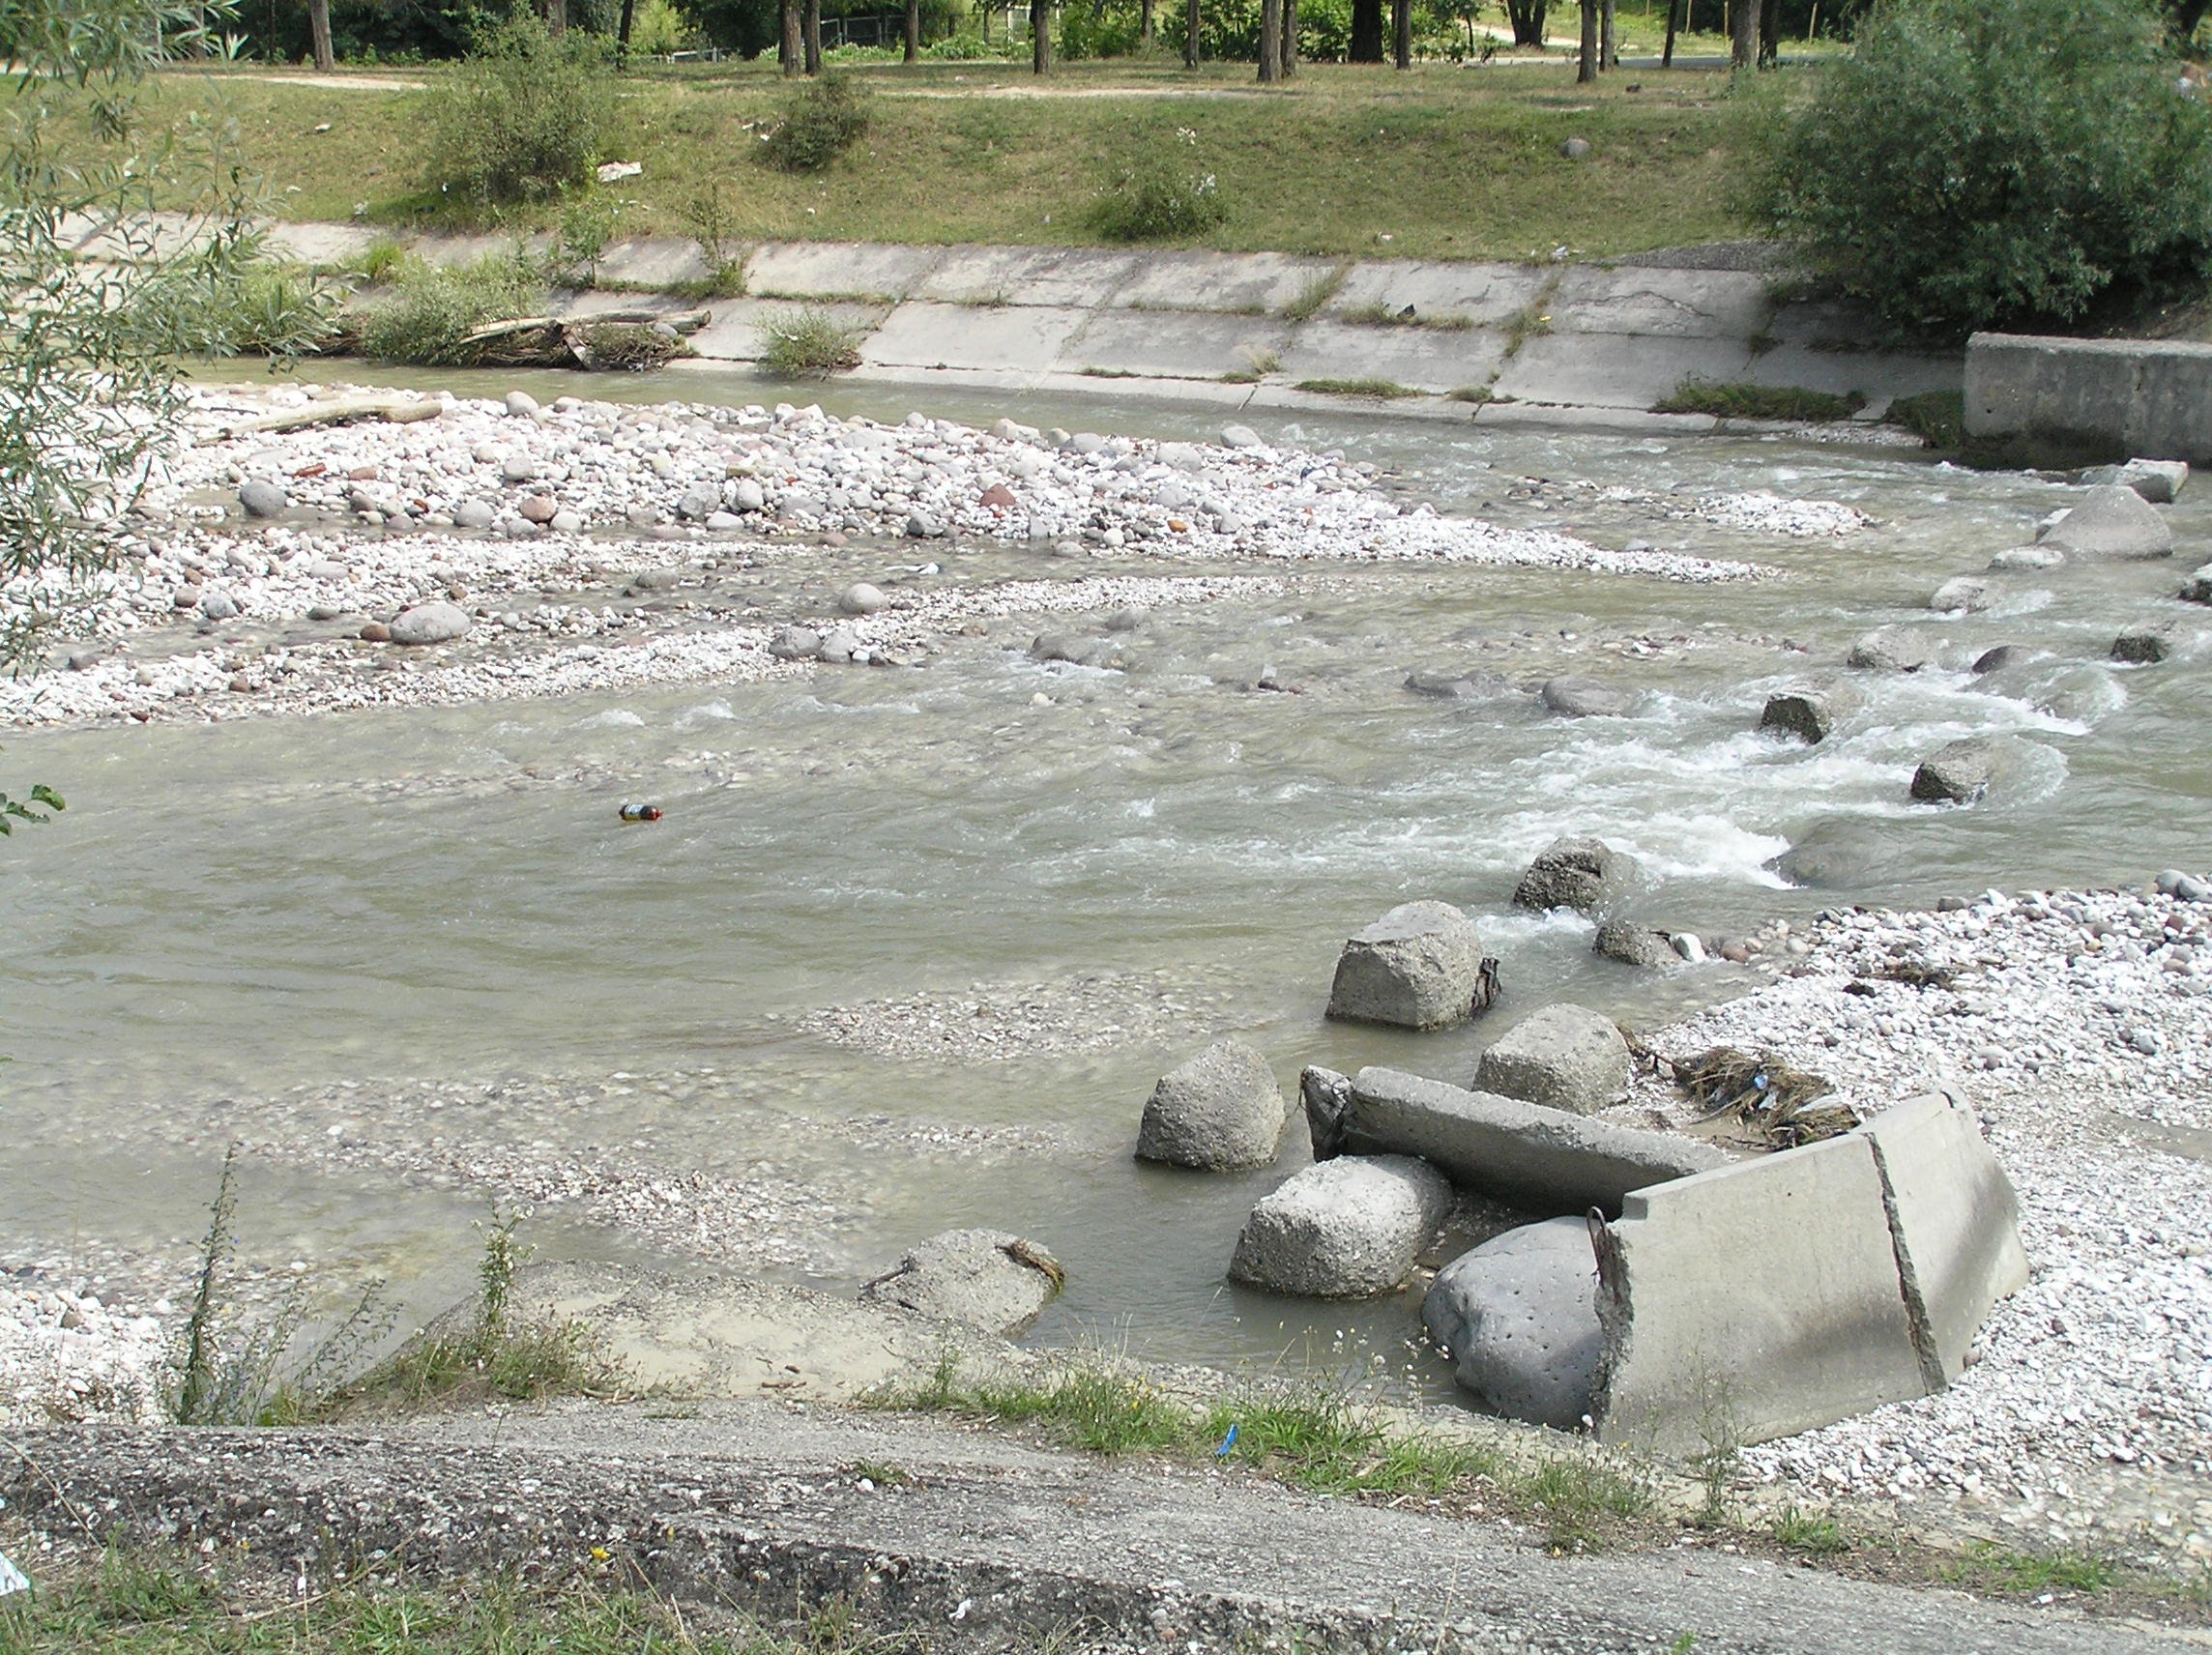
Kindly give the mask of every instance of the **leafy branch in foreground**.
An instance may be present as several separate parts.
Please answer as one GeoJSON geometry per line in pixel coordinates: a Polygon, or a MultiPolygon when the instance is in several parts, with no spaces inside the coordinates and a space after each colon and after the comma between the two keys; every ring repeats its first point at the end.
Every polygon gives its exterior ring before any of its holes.
{"type": "Polygon", "coordinates": [[[36,825],[48,821],[51,813],[63,810],[67,807],[61,796],[51,788],[43,784],[35,784],[30,789],[27,800],[19,800],[0,790],[0,836],[12,835],[15,820],[36,825]]]}

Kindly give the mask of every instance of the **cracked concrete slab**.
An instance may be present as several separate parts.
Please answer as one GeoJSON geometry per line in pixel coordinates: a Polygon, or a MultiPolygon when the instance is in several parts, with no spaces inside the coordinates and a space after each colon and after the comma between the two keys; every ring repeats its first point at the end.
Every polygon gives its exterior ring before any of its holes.
{"type": "Polygon", "coordinates": [[[1133,276],[1104,302],[1111,305],[1144,309],[1277,313],[1310,284],[1337,267],[1335,259],[1276,253],[1225,253],[1209,251],[1164,251],[1151,254],[1133,276]]]}
{"type": "Polygon", "coordinates": [[[1035,305],[986,307],[917,301],[898,305],[862,348],[862,363],[873,366],[907,366],[1038,373],[1063,365],[1068,338],[1091,318],[1090,309],[1066,306],[1035,305]]]}
{"type": "Polygon", "coordinates": [[[1729,338],[1745,341],[1764,331],[1775,305],[1766,276],[1739,272],[1568,266],[1548,305],[1554,332],[1625,334],[1650,338],[1729,338]]]}
{"type": "Polygon", "coordinates": [[[1568,332],[1529,337],[1502,369],[1493,390],[1522,401],[1649,410],[1690,377],[1727,383],[1744,379],[1753,358],[1743,338],[1685,336],[1642,337],[1623,334],[1568,332]]]}
{"type": "Polygon", "coordinates": [[[1557,273],[1531,266],[1493,263],[1469,264],[1383,260],[1359,262],[1349,271],[1343,284],[1324,312],[1334,317],[1379,305],[1395,313],[1411,303],[1419,316],[1463,316],[1479,325],[1503,324],[1539,296],[1557,273]]]}
{"type": "Polygon", "coordinates": [[[946,255],[943,247],[862,243],[787,242],[765,244],[753,250],[746,266],[748,290],[764,297],[880,297],[897,300],[913,297],[946,255]]]}
{"type": "Polygon", "coordinates": [[[1070,372],[1092,366],[1167,378],[1219,378],[1223,373],[1252,371],[1255,361],[1281,354],[1292,336],[1291,325],[1268,318],[1188,312],[1138,311],[1108,308],[1095,311],[1067,338],[1058,366],[1070,372]]]}
{"type": "Polygon", "coordinates": [[[1069,306],[1092,307],[1106,304],[1150,258],[1150,254],[1077,247],[1040,247],[960,246],[945,249],[944,257],[916,289],[917,297],[972,305],[1069,306]]]}
{"type": "Polygon", "coordinates": [[[1385,379],[1403,385],[1441,392],[1486,384],[1503,362],[1505,340],[1493,329],[1447,330],[1353,324],[1320,319],[1303,325],[1282,354],[1282,374],[1292,382],[1308,379],[1385,379]]]}
{"type": "Polygon", "coordinates": [[[600,278],[640,286],[666,286],[705,280],[712,274],[695,242],[681,237],[640,238],[611,245],[597,263],[600,278]]]}

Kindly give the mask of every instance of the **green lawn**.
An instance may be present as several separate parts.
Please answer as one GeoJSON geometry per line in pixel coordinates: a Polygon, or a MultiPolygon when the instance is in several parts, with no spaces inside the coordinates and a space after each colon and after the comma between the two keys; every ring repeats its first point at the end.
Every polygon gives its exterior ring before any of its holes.
{"type": "MultiPolygon", "coordinates": [[[[1731,98],[1725,73],[1623,71],[1578,88],[1571,67],[1306,66],[1287,87],[1258,89],[1246,65],[1211,66],[1193,74],[1173,64],[1072,64],[1040,86],[1020,65],[864,66],[853,72],[878,95],[869,134],[823,174],[793,177],[760,162],[757,131],[788,95],[771,65],[659,66],[626,77],[612,159],[642,161],[644,176],[623,182],[618,235],[684,232],[683,207],[707,182],[719,182],[742,238],[1088,244],[1091,202],[1143,153],[1171,150],[1216,176],[1228,218],[1205,242],[1225,249],[1457,258],[1547,258],[1558,245],[1593,258],[1752,233],[1730,213],[1732,184],[1772,101],[1731,98]],[[1593,153],[1577,162],[1556,153],[1564,137],[1586,137],[1593,153]]],[[[292,219],[364,219],[399,227],[455,220],[422,183],[428,91],[349,89],[273,81],[258,73],[174,71],[160,77],[145,102],[151,128],[216,116],[233,124],[239,155],[267,181],[272,212],[292,219]]],[[[437,67],[381,76],[437,82],[437,67]]]]}

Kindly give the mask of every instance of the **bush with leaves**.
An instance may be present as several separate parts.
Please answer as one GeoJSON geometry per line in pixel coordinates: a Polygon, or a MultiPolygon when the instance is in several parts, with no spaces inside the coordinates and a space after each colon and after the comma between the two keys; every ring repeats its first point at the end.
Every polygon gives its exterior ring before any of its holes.
{"type": "Polygon", "coordinates": [[[1106,239],[1122,242],[1149,242],[1184,238],[1210,230],[1224,221],[1228,212],[1214,173],[1205,168],[1196,155],[1198,137],[1192,130],[1178,128],[1172,142],[1148,149],[1134,165],[1124,169],[1091,208],[1091,226],[1106,239]]]}
{"type": "Polygon", "coordinates": [[[601,44],[577,30],[555,40],[536,15],[524,10],[482,37],[474,56],[458,65],[433,93],[428,184],[433,190],[475,214],[512,204],[547,201],[590,180],[603,132],[611,126],[614,94],[601,44]]]}
{"type": "Polygon", "coordinates": [[[787,102],[782,120],[763,147],[763,155],[772,164],[791,172],[818,171],[833,161],[865,132],[871,116],[871,95],[863,84],[841,73],[829,73],[798,89],[787,102]]]}
{"type": "Polygon", "coordinates": [[[547,297],[537,262],[519,254],[492,255],[466,266],[438,266],[412,259],[398,271],[392,294],[369,310],[361,327],[362,350],[375,360],[418,365],[456,365],[470,360],[460,344],[473,331],[488,323],[544,314],[547,297]]]}
{"type": "Polygon", "coordinates": [[[2181,91],[2157,15],[2139,0],[1895,0],[1873,13],[1850,58],[1827,70],[1811,102],[1777,133],[1759,203],[1779,234],[1801,242],[1817,264],[1903,328],[1958,334],[1977,327],[2076,317],[2109,289],[2141,290],[2200,274],[2212,249],[2212,108],[2181,91]]]}

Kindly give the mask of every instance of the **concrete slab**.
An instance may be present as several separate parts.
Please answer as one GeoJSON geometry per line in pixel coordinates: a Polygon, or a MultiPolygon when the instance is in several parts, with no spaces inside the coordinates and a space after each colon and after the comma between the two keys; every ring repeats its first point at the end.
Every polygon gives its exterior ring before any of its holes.
{"type": "Polygon", "coordinates": [[[1309,284],[1336,267],[1335,259],[1273,253],[1228,253],[1195,250],[1148,253],[1128,281],[1104,302],[1109,305],[1133,308],[1274,314],[1301,294],[1309,284]]]}
{"type": "Polygon", "coordinates": [[[1064,366],[1067,340],[1090,317],[1088,309],[1042,305],[1010,305],[987,308],[913,300],[895,307],[862,351],[865,364],[1000,370],[1037,373],[1064,366]]]}
{"type": "Polygon", "coordinates": [[[1751,273],[1644,268],[1607,269],[1577,265],[1567,267],[1546,306],[1555,332],[1619,334],[1658,338],[1694,337],[1746,340],[1766,331],[1775,305],[1766,276],[1751,273]]]}
{"type": "MultiPolygon", "coordinates": [[[[518,246],[518,238],[492,234],[438,234],[407,238],[406,247],[426,262],[439,265],[455,265],[471,263],[490,257],[510,255],[518,246]]],[[[550,236],[540,233],[532,237],[519,239],[519,245],[533,253],[542,253],[550,244],[550,236]]]]}
{"type": "Polygon", "coordinates": [[[1873,400],[1961,388],[1964,359],[1922,355],[1844,353],[1785,344],[1754,357],[1740,379],[1760,385],[1799,388],[1840,394],[1860,392],[1873,400]]]}
{"type": "Polygon", "coordinates": [[[1641,337],[1592,333],[1556,333],[1528,338],[1500,371],[1493,390],[1517,401],[1646,410],[1674,392],[1684,380],[1696,377],[1726,383],[1743,379],[1754,359],[1745,340],[1689,336],[1641,337]]]}
{"type": "Polygon", "coordinates": [[[964,246],[945,249],[944,257],[916,289],[917,297],[974,305],[1095,306],[1103,304],[1138,272],[1147,254],[1085,248],[964,246]]]}
{"type": "MultiPolygon", "coordinates": [[[[1101,380],[1093,376],[1057,372],[1018,377],[1022,389],[1038,392],[1091,395],[1110,393],[1118,403],[1148,401],[1236,409],[1249,404],[1256,387],[1209,380],[1148,379],[1136,380],[1101,380]]],[[[887,374],[906,370],[881,370],[887,374]]]]}
{"type": "Polygon", "coordinates": [[[1494,329],[1441,330],[1393,326],[1367,326],[1319,319],[1301,326],[1282,353],[1281,375],[1292,383],[1307,379],[1381,379],[1438,392],[1488,384],[1504,360],[1505,337],[1494,329]]]}
{"type": "Polygon", "coordinates": [[[1340,414],[1367,421],[1390,420],[1464,425],[1470,422],[1470,405],[1435,396],[1385,399],[1320,394],[1299,391],[1285,384],[1254,386],[1247,406],[1254,410],[1281,411],[1292,415],[1309,415],[1318,412],[1340,414]]]}
{"type": "Polygon", "coordinates": [[[1962,1102],[1945,1094],[1928,1094],[1899,1102],[1857,1130],[1872,1145],[1887,1194],[1888,1211],[1906,1306],[1916,1333],[1928,1389],[1937,1389],[1963,1373],[1968,1350],[1995,1302],[2027,1284],[2029,1269],[2020,1236],[2018,1197],[1983,1138],[1974,1115],[1962,1102]]]}
{"type": "Polygon", "coordinates": [[[600,279],[653,288],[704,280],[712,274],[695,242],[684,238],[659,237],[629,240],[611,244],[597,263],[600,279]]]}
{"type": "Polygon", "coordinates": [[[1693,436],[1712,434],[1722,422],[1714,416],[1657,414],[1635,409],[1597,407],[1574,404],[1523,403],[1494,401],[1475,409],[1475,421],[1480,427],[1497,428],[1549,427],[1613,431],[1632,435],[1693,436]]]}
{"type": "Polygon", "coordinates": [[[874,332],[887,313],[884,306],[842,303],[822,304],[802,306],[787,301],[742,299],[713,301],[710,305],[713,320],[689,337],[690,346],[703,359],[727,362],[757,362],[766,351],[760,324],[772,317],[786,315],[801,307],[824,310],[841,325],[865,334],[874,332]]]}
{"type": "Polygon", "coordinates": [[[1089,366],[1170,378],[1218,378],[1226,372],[1252,372],[1257,360],[1280,355],[1292,336],[1290,324],[1264,318],[1204,313],[1106,308],[1091,313],[1084,325],[1069,336],[1059,366],[1073,372],[1089,366]]]}
{"type": "Polygon", "coordinates": [[[1528,1211],[1579,1216],[1594,1206],[1618,1212],[1628,1192],[1729,1165],[1724,1152],[1696,1139],[1620,1126],[1380,1067],[1368,1067],[1353,1076],[1337,1147],[1345,1153],[1411,1153],[1428,1160],[1458,1182],[1498,1196],[1528,1211]]]}
{"type": "Polygon", "coordinates": [[[390,239],[390,231],[370,225],[312,222],[308,223],[275,223],[267,227],[268,245],[283,254],[314,267],[344,267],[363,256],[377,242],[390,239]]]}
{"type": "Polygon", "coordinates": [[[1856,1133],[1629,1194],[1619,1219],[1597,1233],[1598,1312],[1605,1341],[1594,1418],[1599,1439],[1660,1455],[1693,1456],[1805,1431],[1927,1390],[1900,1281],[1873,1143],[1856,1133]]]}
{"type": "Polygon", "coordinates": [[[912,298],[946,256],[945,248],[864,243],[766,243],[753,249],[747,265],[748,292],[765,297],[855,297],[912,298]]]}
{"type": "Polygon", "coordinates": [[[1395,313],[1411,303],[1421,316],[1462,316],[1484,326],[1501,325],[1535,300],[1552,278],[1552,272],[1523,265],[1365,260],[1353,266],[1323,314],[1339,317],[1380,305],[1395,313]]]}
{"type": "Polygon", "coordinates": [[[731,302],[716,302],[710,307],[664,293],[629,293],[589,290],[580,292],[558,293],[548,302],[547,314],[563,317],[587,317],[614,312],[646,313],[655,317],[696,315],[704,308],[714,314],[731,302]]]}
{"type": "Polygon", "coordinates": [[[1780,343],[1819,348],[1842,348],[1855,353],[1866,349],[1870,342],[1881,336],[1882,326],[1870,308],[1858,301],[1835,297],[1780,301],[1766,324],[1765,333],[1780,343]]]}

